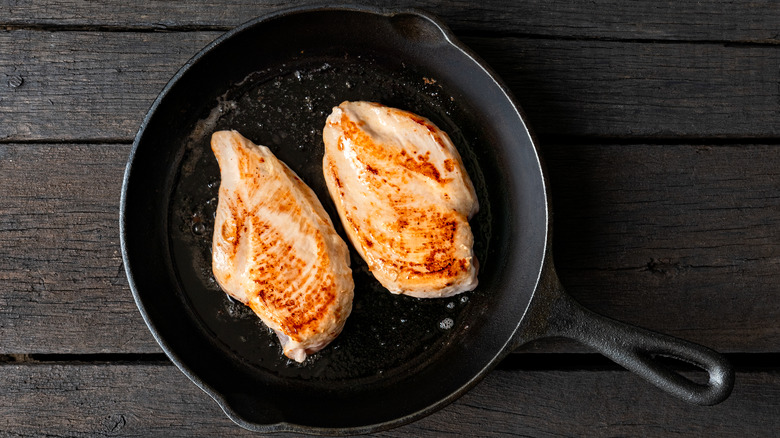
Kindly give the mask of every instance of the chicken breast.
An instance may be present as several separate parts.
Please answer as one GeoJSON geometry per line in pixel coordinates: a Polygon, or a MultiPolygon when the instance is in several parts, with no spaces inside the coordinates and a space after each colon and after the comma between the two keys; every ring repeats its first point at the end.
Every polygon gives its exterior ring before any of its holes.
{"type": "Polygon", "coordinates": [[[220,131],[213,134],[211,142],[212,149],[219,163],[221,178],[212,247],[212,267],[216,280],[225,292],[250,307],[265,324],[277,333],[286,356],[298,362],[305,360],[306,356],[323,348],[341,332],[352,307],[354,284],[352,279],[347,245],[334,230],[333,224],[312,190],[302,182],[295,173],[275,157],[267,147],[256,145],[235,131],[220,131]]]}
{"type": "Polygon", "coordinates": [[[345,102],[334,108],[327,120],[323,133],[325,148],[323,171],[326,182],[348,236],[377,280],[391,292],[423,298],[451,296],[477,287],[477,261],[473,253],[473,235],[468,221],[479,209],[473,185],[449,136],[428,120],[412,113],[369,102],[345,102]]]}

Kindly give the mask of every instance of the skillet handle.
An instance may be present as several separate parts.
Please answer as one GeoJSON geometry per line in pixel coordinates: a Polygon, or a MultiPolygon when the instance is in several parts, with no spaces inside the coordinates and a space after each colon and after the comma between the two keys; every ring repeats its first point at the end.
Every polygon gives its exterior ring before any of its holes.
{"type": "Polygon", "coordinates": [[[547,316],[546,321],[526,327],[523,343],[535,338],[560,336],[573,339],[593,348],[618,364],[631,371],[668,393],[688,402],[700,405],[713,405],[722,402],[730,395],[734,382],[734,371],[725,357],[711,349],[694,343],[627,324],[600,315],[585,308],[568,295],[555,274],[552,264],[548,263],[546,269],[550,271],[542,285],[541,314],[547,316]],[[708,373],[708,382],[704,384],[695,382],[663,364],[657,357],[668,357],[692,364],[708,373]]]}

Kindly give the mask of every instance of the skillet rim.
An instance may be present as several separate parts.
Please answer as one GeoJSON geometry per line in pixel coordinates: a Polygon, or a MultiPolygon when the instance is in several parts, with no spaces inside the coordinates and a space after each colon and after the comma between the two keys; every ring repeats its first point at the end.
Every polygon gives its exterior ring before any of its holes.
{"type": "Polygon", "coordinates": [[[128,281],[135,303],[152,335],[165,354],[187,378],[218,403],[225,414],[234,422],[245,429],[261,432],[294,432],[312,434],[349,435],[376,432],[404,425],[426,416],[451,403],[472,388],[506,356],[512,351],[540,284],[550,243],[550,207],[547,176],[540,156],[535,137],[527,125],[525,115],[507,86],[493,70],[470,49],[458,40],[444,22],[434,15],[416,8],[375,7],[363,5],[342,5],[325,5],[299,6],[275,10],[252,19],[226,32],[202,48],[179,69],[160,92],[145,115],[135,136],[125,169],[120,198],[120,241],[122,257],[128,281]],[[160,335],[156,325],[145,308],[134,280],[133,265],[128,254],[127,243],[126,207],[128,187],[135,157],[143,139],[146,129],[163,101],[180,80],[202,58],[216,47],[245,31],[268,22],[291,15],[338,11],[366,13],[390,18],[401,15],[412,15],[426,20],[435,26],[447,44],[461,52],[466,59],[479,67],[501,93],[515,112],[516,119],[528,137],[541,178],[544,204],[544,231],[542,253],[533,286],[522,316],[516,319],[516,325],[502,347],[494,357],[488,360],[485,366],[472,376],[455,391],[422,409],[407,415],[383,422],[368,425],[336,428],[309,426],[283,421],[267,424],[259,424],[245,420],[232,409],[226,397],[210,386],[190,370],[168,343],[160,335]]]}

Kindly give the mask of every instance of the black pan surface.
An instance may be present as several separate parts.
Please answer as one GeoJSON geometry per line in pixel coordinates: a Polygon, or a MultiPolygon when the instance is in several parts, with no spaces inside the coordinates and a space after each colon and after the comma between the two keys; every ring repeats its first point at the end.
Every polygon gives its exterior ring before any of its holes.
{"type": "Polygon", "coordinates": [[[249,23],[216,40],[185,65],[156,100],[138,133],[125,175],[121,217],[123,255],[133,294],[144,318],[161,346],[182,371],[221,405],[229,417],[245,428],[264,431],[287,430],[344,434],[382,429],[408,422],[448,403],[476,382],[506,354],[537,286],[547,243],[547,204],[543,175],[537,154],[520,112],[497,80],[432,17],[424,13],[354,9],[312,9],[281,12],[249,23]],[[342,334],[331,345],[299,365],[283,357],[275,336],[246,308],[220,291],[211,273],[210,250],[220,171],[208,145],[212,131],[233,128],[257,143],[268,146],[314,190],[336,224],[338,216],[328,194],[321,171],[323,126],[331,108],[346,100],[370,100],[426,116],[451,136],[477,189],[481,210],[471,222],[475,235],[475,251],[481,265],[477,290],[447,299],[423,300],[390,294],[375,281],[354,249],[350,257],[356,286],[354,308],[342,334]]]}
{"type": "Polygon", "coordinates": [[[239,85],[219,97],[216,109],[196,130],[199,135],[186,146],[172,190],[168,229],[175,271],[188,299],[188,305],[215,335],[239,356],[281,375],[312,380],[353,379],[400,371],[412,358],[435,351],[456,332],[454,321],[463,319],[460,315],[470,307],[468,294],[447,300],[423,300],[390,294],[375,280],[358,254],[352,249],[351,257],[357,290],[354,314],[349,318],[346,333],[324,352],[314,356],[301,367],[282,359],[276,338],[246,306],[231,300],[221,293],[211,273],[211,242],[219,181],[219,169],[209,146],[210,132],[222,129],[236,129],[259,143],[271,147],[280,159],[291,166],[316,192],[336,223],[338,215],[325,187],[321,166],[323,151],[322,128],[333,107],[344,100],[370,100],[428,115],[455,137],[483,201],[481,214],[474,220],[475,252],[480,260],[486,260],[492,221],[488,192],[473,146],[479,146],[479,129],[463,108],[433,79],[389,59],[370,53],[353,55],[339,48],[290,59],[285,66],[253,73],[239,85]]]}

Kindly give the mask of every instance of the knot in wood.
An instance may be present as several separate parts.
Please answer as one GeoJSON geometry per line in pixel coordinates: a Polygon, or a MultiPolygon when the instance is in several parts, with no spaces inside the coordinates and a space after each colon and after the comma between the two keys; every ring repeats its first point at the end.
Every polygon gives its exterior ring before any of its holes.
{"type": "Polygon", "coordinates": [[[126,417],[122,414],[112,414],[103,419],[103,424],[105,432],[109,434],[113,434],[118,432],[123,429],[126,424],[126,417]]]}
{"type": "Polygon", "coordinates": [[[7,83],[10,88],[17,88],[23,85],[24,81],[22,77],[18,75],[13,75],[15,76],[11,76],[8,80],[7,83]]]}

